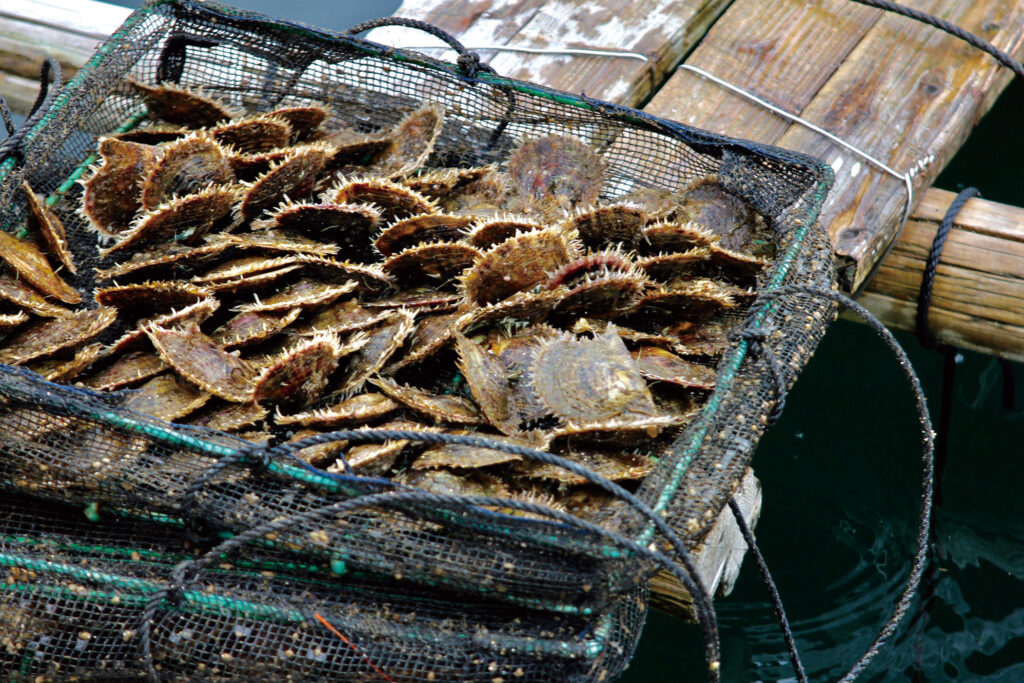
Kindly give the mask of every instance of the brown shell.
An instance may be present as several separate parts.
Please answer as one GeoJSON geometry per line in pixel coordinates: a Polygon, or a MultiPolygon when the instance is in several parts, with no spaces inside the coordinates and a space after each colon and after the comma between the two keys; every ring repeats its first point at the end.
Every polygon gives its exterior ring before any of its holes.
{"type": "MultiPolygon", "coordinates": [[[[523,460],[523,456],[489,448],[454,444],[438,444],[429,448],[410,465],[414,469],[432,469],[444,467],[459,469],[474,469],[523,460]]],[[[458,434],[480,435],[500,443],[538,448],[537,444],[525,439],[487,434],[485,435],[474,432],[454,432],[458,434]]]]}
{"type": "Polygon", "coordinates": [[[311,320],[304,332],[330,331],[340,334],[366,328],[376,324],[390,317],[393,312],[386,310],[371,310],[364,307],[357,299],[349,299],[329,306],[318,312],[311,320]]]}
{"type": "Polygon", "coordinates": [[[314,104],[308,105],[297,105],[280,107],[268,113],[267,116],[285,120],[293,132],[292,142],[305,140],[311,136],[327,118],[329,112],[325,107],[314,104]]]}
{"type": "Polygon", "coordinates": [[[455,346],[458,357],[458,366],[475,401],[487,422],[505,434],[515,434],[519,432],[519,417],[514,404],[505,366],[501,359],[458,332],[454,332],[455,346]]]}
{"type": "MultiPolygon", "coordinates": [[[[564,456],[586,467],[591,471],[607,479],[614,481],[641,480],[646,477],[657,462],[649,456],[637,453],[621,452],[605,452],[592,450],[571,451],[564,456]]],[[[589,480],[564,468],[552,464],[526,461],[516,466],[516,473],[527,478],[546,480],[573,485],[588,484],[589,480]]]]}
{"type": "Polygon", "coordinates": [[[361,171],[374,164],[392,145],[391,137],[371,137],[346,131],[342,134],[328,135],[325,139],[337,149],[328,163],[328,170],[346,170],[357,169],[361,171]]]}
{"type": "Polygon", "coordinates": [[[714,369],[700,364],[684,360],[673,353],[662,348],[649,346],[642,346],[630,352],[641,374],[647,379],[675,384],[687,388],[712,389],[715,383],[716,373],[714,369]]]}
{"type": "Polygon", "coordinates": [[[394,477],[394,482],[418,488],[430,492],[443,495],[496,496],[507,496],[509,490],[499,478],[477,471],[472,472],[472,477],[463,473],[457,474],[445,469],[408,469],[394,477]]]}
{"type": "Polygon", "coordinates": [[[115,309],[107,307],[99,307],[94,309],[84,309],[74,312],[69,316],[35,323],[24,329],[12,338],[5,341],[5,347],[0,350],[0,362],[15,365],[49,355],[66,348],[71,348],[90,340],[98,335],[115,321],[117,314],[115,309]]]}
{"type": "Polygon", "coordinates": [[[450,314],[428,316],[418,320],[410,338],[407,350],[395,363],[388,367],[386,374],[392,374],[401,368],[418,362],[430,356],[448,344],[451,340],[453,330],[459,326],[459,321],[464,317],[460,311],[450,314]]]}
{"type": "Polygon", "coordinates": [[[523,141],[507,159],[506,168],[512,184],[517,190],[524,209],[530,207],[533,202],[549,203],[564,209],[593,204],[598,200],[607,170],[607,163],[599,154],[583,141],[573,137],[557,135],[548,135],[542,137],[523,141]]]}
{"type": "Polygon", "coordinates": [[[192,282],[203,284],[231,280],[263,272],[275,270],[285,266],[293,265],[299,263],[299,256],[291,255],[271,258],[263,255],[241,257],[219,264],[214,268],[192,278],[192,282]]]}
{"type": "Polygon", "coordinates": [[[645,382],[619,336],[613,329],[591,339],[579,339],[567,337],[541,341],[528,371],[529,382],[539,399],[549,413],[570,423],[583,425],[619,419],[654,416],[659,413],[645,382]]]}
{"type": "Polygon", "coordinates": [[[446,285],[453,287],[457,284],[455,278],[474,263],[480,256],[480,252],[472,247],[464,244],[448,242],[437,242],[417,245],[389,257],[382,265],[382,270],[397,282],[405,286],[430,284],[440,289],[444,289],[446,285]]]}
{"type": "Polygon", "coordinates": [[[210,137],[220,144],[227,146],[242,153],[250,154],[270,151],[275,148],[287,146],[292,136],[292,129],[284,119],[266,115],[259,115],[227,122],[212,127],[209,131],[210,137]]]}
{"type": "Polygon", "coordinates": [[[676,338],[661,334],[643,332],[618,324],[613,325],[609,322],[598,319],[581,318],[575,322],[571,330],[576,335],[588,334],[594,336],[601,334],[610,328],[614,329],[628,346],[636,344],[648,346],[656,346],[660,348],[670,348],[678,341],[676,338]]]}
{"type": "Polygon", "coordinates": [[[265,340],[280,332],[297,319],[302,311],[302,307],[295,307],[289,310],[277,311],[263,311],[241,312],[218,327],[210,336],[213,343],[225,349],[245,346],[252,343],[265,340]]]}
{"type": "Polygon", "coordinates": [[[547,279],[549,273],[555,271],[573,259],[575,255],[575,247],[563,232],[553,227],[542,230],[513,236],[482,254],[462,279],[467,299],[478,304],[492,303],[506,298],[517,292],[531,287],[547,279]]]}
{"type": "Polygon", "coordinates": [[[272,252],[303,253],[326,256],[335,254],[340,250],[337,245],[314,241],[293,232],[275,229],[268,229],[263,231],[240,234],[225,234],[218,236],[217,240],[240,249],[258,249],[272,252]]]}
{"type": "Polygon", "coordinates": [[[187,135],[192,131],[188,128],[168,123],[151,123],[136,128],[109,136],[120,141],[136,143],[153,146],[179,139],[187,135]]]}
{"type": "Polygon", "coordinates": [[[434,201],[446,201],[467,191],[473,191],[473,185],[488,176],[493,175],[496,171],[495,165],[490,164],[484,166],[468,168],[445,168],[424,170],[416,174],[401,179],[401,183],[434,201]]]}
{"type": "Polygon", "coordinates": [[[87,219],[89,225],[104,235],[115,235],[127,229],[135,214],[141,207],[141,182],[158,159],[161,153],[159,149],[149,145],[103,137],[99,141],[100,165],[92,167],[91,175],[80,182],[84,188],[80,213],[87,219]]]}
{"type": "Polygon", "coordinates": [[[557,304],[552,311],[552,316],[569,316],[574,317],[587,316],[595,318],[614,318],[629,312],[641,297],[645,281],[643,277],[616,271],[607,272],[586,276],[583,281],[576,283],[557,304]]]}
{"type": "Polygon", "coordinates": [[[21,185],[22,190],[26,197],[28,206],[29,226],[41,235],[51,256],[55,256],[73,275],[77,272],[68,244],[64,227],[60,220],[50,209],[46,207],[44,202],[32,189],[27,182],[23,181],[21,185]]]}
{"type": "Polygon", "coordinates": [[[233,118],[235,112],[231,109],[197,90],[184,88],[176,84],[165,82],[155,87],[147,85],[131,79],[125,79],[140,93],[148,108],[150,116],[171,123],[194,128],[214,125],[223,120],[233,118]]]}
{"type": "Polygon", "coordinates": [[[141,320],[135,328],[127,332],[112,344],[108,350],[109,355],[116,356],[129,350],[134,350],[142,346],[149,346],[144,342],[147,338],[144,328],[149,324],[154,324],[163,327],[173,327],[186,326],[192,324],[199,325],[211,316],[220,307],[220,302],[212,296],[204,299],[190,306],[145,320],[141,320]]]}
{"type": "Polygon", "coordinates": [[[171,239],[194,241],[208,232],[217,221],[228,214],[236,198],[236,189],[229,186],[210,186],[192,194],[171,199],[167,202],[138,215],[126,231],[119,234],[117,243],[99,252],[104,258],[115,252],[147,243],[160,242],[171,239]]]}
{"type": "Polygon", "coordinates": [[[438,207],[424,196],[400,184],[381,178],[342,181],[322,194],[323,201],[334,203],[354,203],[371,204],[379,211],[382,220],[389,223],[416,215],[438,213],[438,207]]]}
{"type": "Polygon", "coordinates": [[[127,409],[146,414],[159,419],[172,421],[186,416],[203,406],[212,397],[209,393],[177,377],[172,372],[154,376],[137,390],[130,393],[125,400],[123,406],[127,409]]]}
{"type": "Polygon", "coordinates": [[[331,406],[292,415],[277,415],[274,421],[278,424],[301,424],[305,426],[312,425],[330,427],[360,425],[385,417],[399,409],[401,405],[385,395],[371,392],[351,397],[331,406]]]}
{"type": "Polygon", "coordinates": [[[579,211],[569,219],[568,223],[570,227],[578,231],[580,240],[587,246],[594,249],[617,244],[627,249],[634,249],[643,237],[643,228],[648,218],[648,214],[642,207],[631,204],[613,204],[579,211]]]}
{"type": "Polygon", "coordinates": [[[83,382],[86,386],[98,390],[113,390],[123,388],[154,376],[166,369],[167,365],[158,355],[150,351],[138,351],[121,355],[111,364],[99,371],[92,374],[83,382]]]}
{"type": "Polygon", "coordinates": [[[234,432],[241,429],[254,426],[268,415],[269,410],[253,402],[248,403],[231,403],[221,404],[217,409],[208,412],[204,410],[204,415],[191,419],[190,424],[219,431],[234,432]]]}
{"type": "Polygon", "coordinates": [[[17,313],[9,314],[0,314],[0,332],[8,332],[26,322],[30,319],[29,315],[23,311],[18,311],[17,313]]]}
{"type": "Polygon", "coordinates": [[[75,378],[95,361],[103,352],[103,345],[99,343],[93,343],[80,348],[71,359],[59,359],[38,361],[28,364],[29,368],[49,381],[60,382],[67,382],[75,378]]]}
{"type": "Polygon", "coordinates": [[[264,152],[246,154],[228,150],[229,161],[238,181],[243,182],[250,182],[254,181],[263,174],[267,173],[275,163],[279,163],[285,160],[291,152],[290,148],[285,147],[264,152]]]}
{"type": "Polygon", "coordinates": [[[475,425],[483,424],[479,410],[472,401],[453,395],[439,395],[413,387],[400,385],[391,379],[378,378],[371,381],[391,398],[419,413],[424,414],[436,422],[445,422],[475,425]]]}
{"type": "Polygon", "coordinates": [[[373,172],[385,175],[403,175],[423,165],[432,151],[436,140],[443,126],[444,108],[437,103],[425,103],[404,118],[388,135],[390,142],[387,148],[374,163],[373,172]]]}
{"type": "Polygon", "coordinates": [[[176,281],[147,281],[139,284],[116,285],[95,290],[94,297],[98,304],[116,307],[122,315],[131,318],[140,318],[168,309],[177,309],[194,304],[206,298],[211,293],[208,289],[191,283],[176,281]]]}
{"type": "Polygon", "coordinates": [[[149,166],[148,172],[141,181],[141,205],[143,210],[152,210],[176,197],[180,197],[198,192],[212,185],[227,185],[235,182],[236,178],[224,149],[216,142],[203,133],[197,133],[161,146],[161,158],[149,166]]]}
{"type": "MultiPolygon", "coordinates": [[[[350,448],[345,454],[345,458],[352,471],[364,476],[381,476],[391,469],[397,457],[408,444],[408,440],[388,440],[382,443],[369,443],[356,445],[350,448]]],[[[340,460],[326,468],[328,472],[341,473],[346,470],[340,460]]]]}
{"type": "Polygon", "coordinates": [[[13,279],[6,276],[0,276],[0,299],[5,300],[27,311],[39,316],[57,318],[70,316],[72,312],[68,309],[56,304],[48,302],[40,293],[19,279],[13,279]]]}
{"type": "Polygon", "coordinates": [[[329,375],[337,368],[340,358],[358,349],[366,340],[362,339],[357,343],[350,343],[343,346],[336,335],[329,333],[322,333],[301,340],[280,354],[254,381],[253,399],[257,402],[273,401],[280,404],[306,406],[318,399],[326,387],[329,375]]]}
{"type": "Polygon", "coordinates": [[[764,236],[757,233],[764,233],[764,223],[744,201],[726,191],[718,182],[718,178],[712,175],[696,183],[684,196],[678,211],[680,217],[696,222],[703,228],[718,235],[720,245],[734,251],[752,251],[755,247],[755,240],[764,236]]]}
{"type": "Polygon", "coordinates": [[[544,320],[565,295],[565,289],[538,292],[528,291],[518,292],[504,300],[469,310],[460,321],[460,329],[468,332],[503,324],[526,322],[538,322],[544,320]]]}
{"type": "Polygon", "coordinates": [[[418,313],[429,312],[433,313],[449,311],[455,308],[462,300],[462,294],[442,292],[430,287],[413,287],[384,298],[365,302],[365,306],[370,309],[385,308],[391,309],[398,308],[406,308],[413,309],[418,313]]]}
{"type": "Polygon", "coordinates": [[[249,275],[245,275],[235,278],[208,283],[208,288],[214,292],[219,293],[225,292],[232,294],[238,294],[262,290],[282,279],[286,275],[302,267],[296,263],[286,266],[270,270],[262,271],[249,275]]]}
{"type": "Polygon", "coordinates": [[[655,254],[661,253],[684,252],[692,248],[708,246],[718,241],[719,235],[703,228],[695,222],[689,221],[671,221],[654,223],[645,227],[643,233],[643,239],[639,246],[644,253],[655,254]]]}
{"type": "Polygon", "coordinates": [[[130,279],[164,276],[171,280],[176,271],[192,271],[205,264],[228,248],[228,244],[221,242],[193,246],[170,243],[163,243],[149,247],[134,253],[130,259],[106,269],[96,269],[96,276],[99,281],[128,277],[130,279]]]}
{"type": "Polygon", "coordinates": [[[685,355],[712,356],[720,356],[733,344],[728,338],[728,328],[719,323],[699,321],[687,321],[683,320],[676,323],[668,332],[676,338],[676,342],[673,348],[676,352],[685,355]]]}
{"type": "Polygon", "coordinates": [[[648,291],[637,303],[634,315],[670,319],[675,316],[684,315],[688,317],[703,315],[710,312],[737,306],[735,295],[743,291],[708,279],[693,279],[695,280],[678,281],[648,291]]]}
{"type": "Polygon", "coordinates": [[[720,244],[714,244],[709,247],[710,258],[713,263],[720,267],[723,274],[745,284],[751,285],[755,284],[756,276],[767,267],[770,261],[767,257],[728,249],[720,244]]]}
{"type": "Polygon", "coordinates": [[[664,414],[659,416],[643,417],[624,417],[586,424],[568,424],[554,429],[549,433],[553,442],[553,447],[558,448],[576,443],[599,444],[611,447],[621,447],[642,444],[655,438],[664,430],[685,424],[691,415],[664,414]]]}
{"type": "Polygon", "coordinates": [[[510,215],[503,215],[477,225],[466,237],[466,241],[477,248],[486,249],[505,241],[519,233],[527,233],[543,229],[543,225],[527,218],[510,215]]]}
{"type": "Polygon", "coordinates": [[[309,275],[320,281],[338,283],[353,280],[359,283],[360,290],[366,292],[379,292],[392,288],[393,282],[378,266],[338,260],[333,258],[302,254],[295,257],[295,262],[301,264],[305,275],[309,275]]]}
{"type": "Polygon", "coordinates": [[[73,304],[81,303],[82,299],[79,293],[56,274],[43,254],[32,244],[0,230],[0,257],[15,273],[45,295],[54,297],[66,303],[73,304]]]}
{"type": "Polygon", "coordinates": [[[351,236],[357,236],[364,246],[369,244],[371,231],[379,223],[380,213],[374,207],[362,204],[291,202],[286,202],[277,208],[268,218],[253,222],[252,226],[253,230],[263,230],[272,228],[293,231],[303,235],[321,239],[325,238],[340,243],[348,243],[354,240],[351,236]]]}
{"type": "Polygon", "coordinates": [[[695,247],[685,251],[672,253],[664,253],[639,259],[637,265],[652,278],[666,282],[673,279],[697,274],[708,261],[711,253],[708,247],[695,247]]]}
{"type": "Polygon", "coordinates": [[[353,281],[337,285],[324,283],[309,279],[300,279],[268,297],[259,299],[254,303],[240,305],[235,309],[241,312],[270,311],[280,311],[289,310],[295,307],[309,308],[326,305],[356,289],[357,283],[353,281]]]}
{"type": "Polygon", "coordinates": [[[670,190],[659,187],[640,187],[626,194],[616,197],[615,201],[619,203],[628,203],[642,206],[654,220],[661,219],[669,216],[677,209],[684,190],[670,190]]]}
{"type": "Polygon", "coordinates": [[[388,314],[382,323],[365,333],[368,339],[367,343],[360,349],[351,355],[346,368],[342,371],[339,386],[334,394],[347,394],[357,391],[367,379],[384,367],[391,357],[403,344],[413,328],[414,315],[403,308],[388,314]]]}
{"type": "Polygon", "coordinates": [[[424,243],[443,241],[456,241],[466,236],[468,227],[474,222],[468,217],[437,213],[439,214],[422,214],[398,221],[384,228],[374,241],[374,245],[379,252],[385,256],[389,256],[416,245],[424,243]]]}
{"type": "Polygon", "coordinates": [[[163,360],[184,378],[211,393],[226,400],[242,403],[252,399],[254,373],[253,368],[244,360],[219,348],[193,324],[180,329],[170,329],[151,323],[144,329],[163,360]]]}
{"type": "Polygon", "coordinates": [[[300,198],[311,191],[317,174],[323,169],[333,151],[326,143],[310,143],[292,148],[290,154],[282,160],[271,165],[270,169],[251,182],[243,183],[244,195],[241,203],[237,209],[237,216],[242,220],[250,220],[257,217],[265,210],[270,209],[287,198],[300,198]]]}
{"type": "Polygon", "coordinates": [[[504,215],[506,206],[510,200],[509,180],[506,173],[495,172],[486,175],[471,183],[442,202],[441,206],[444,210],[454,214],[476,216],[479,220],[497,219],[504,215]]]}

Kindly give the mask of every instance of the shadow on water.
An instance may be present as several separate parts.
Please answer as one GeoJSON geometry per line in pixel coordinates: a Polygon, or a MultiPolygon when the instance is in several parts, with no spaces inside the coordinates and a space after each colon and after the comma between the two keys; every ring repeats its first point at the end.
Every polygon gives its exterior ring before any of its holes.
{"type": "MultiPolygon", "coordinates": [[[[910,392],[889,353],[865,326],[843,320],[836,322],[788,399],[785,415],[761,442],[753,463],[764,487],[764,512],[755,532],[784,599],[810,679],[834,679],[842,675],[867,647],[892,609],[908,570],[916,528],[920,447],[910,392]]],[[[1020,507],[1024,462],[1019,456],[1024,432],[1024,399],[1011,411],[1001,406],[1002,378],[994,358],[966,352],[958,365],[948,463],[942,484],[944,504],[936,509],[935,554],[921,597],[891,646],[882,651],[864,679],[875,681],[1024,681],[1024,519],[1020,507]]],[[[716,602],[721,624],[724,682],[794,680],[785,650],[757,573],[747,563],[732,595],[716,602]]],[[[1015,82],[935,184],[955,191],[973,183],[986,198],[1021,206],[1024,202],[1015,161],[1024,158],[1024,135],[1019,133],[1019,113],[1024,107],[1024,84],[1015,82]]],[[[703,660],[700,635],[696,627],[656,612],[650,615],[637,655],[622,681],[702,680],[703,660]]],[[[285,6],[270,0],[234,0],[234,5],[336,30],[396,11],[398,2],[329,3],[318,0],[293,0],[285,6]]],[[[924,383],[934,415],[937,411],[941,388],[942,356],[923,349],[910,335],[899,335],[924,383]]],[[[138,6],[141,1],[115,0],[119,5],[138,6]]]]}

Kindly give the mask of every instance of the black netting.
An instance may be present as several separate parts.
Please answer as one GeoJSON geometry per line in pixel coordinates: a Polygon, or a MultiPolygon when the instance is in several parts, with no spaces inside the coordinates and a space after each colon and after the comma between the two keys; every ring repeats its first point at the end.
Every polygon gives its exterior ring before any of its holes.
{"type": "MultiPolygon", "coordinates": [[[[167,678],[254,676],[269,680],[363,673],[372,681],[378,665],[388,680],[509,680],[600,679],[620,672],[631,653],[646,611],[645,581],[657,568],[601,536],[561,522],[484,507],[440,504],[428,500],[355,509],[332,519],[289,526],[199,576],[161,604],[149,637],[154,660],[167,678]],[[341,639],[317,619],[314,612],[345,635],[341,639]]],[[[638,112],[483,73],[469,79],[456,65],[206,3],[168,0],[135,13],[76,77],[0,169],[0,227],[13,232],[26,220],[20,180],[53,199],[80,267],[74,285],[86,292],[95,287],[96,239],[78,214],[83,176],[99,135],[135,126],[147,110],[126,77],[148,84],[170,81],[201,90],[241,111],[267,111],[286,105],[327,104],[332,124],[370,133],[390,128],[425,100],[445,105],[445,123],[428,166],[471,167],[503,160],[524,135],[569,134],[598,149],[609,166],[601,196],[608,199],[646,188],[676,189],[709,174],[764,215],[778,245],[774,262],[757,280],[761,290],[795,282],[831,286],[833,274],[829,241],[814,221],[831,179],[828,167],[801,155],[708,134],[638,112]]],[[[173,566],[197,552],[181,539],[207,548],[220,538],[333,503],[406,488],[384,478],[324,473],[289,452],[268,452],[232,435],[164,422],[124,409],[125,394],[100,394],[46,382],[32,372],[0,365],[0,486],[18,497],[4,518],[6,584],[0,615],[8,628],[4,667],[24,675],[137,676],[144,672],[136,633],[153,593],[171,588],[173,566]],[[104,521],[87,523],[29,500],[71,503],[104,521]]],[[[737,340],[719,363],[716,389],[640,486],[636,496],[667,519],[692,549],[697,545],[741,477],[783,387],[791,385],[834,315],[833,305],[806,296],[745,309],[737,340]]],[[[643,517],[625,505],[603,521],[607,529],[647,544],[652,533],[643,517]]]]}

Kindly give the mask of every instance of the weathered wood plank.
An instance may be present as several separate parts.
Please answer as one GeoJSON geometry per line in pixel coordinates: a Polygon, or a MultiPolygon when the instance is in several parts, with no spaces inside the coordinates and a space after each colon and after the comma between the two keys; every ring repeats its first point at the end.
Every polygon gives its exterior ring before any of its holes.
{"type": "MultiPolygon", "coordinates": [[[[728,3],[724,0],[603,0],[599,3],[582,0],[549,0],[541,3],[511,2],[522,14],[510,16],[505,3],[473,3],[475,20],[468,22],[465,15],[454,14],[439,1],[406,0],[395,14],[435,22],[471,48],[475,44],[503,44],[540,48],[571,47],[596,47],[635,52],[652,57],[649,65],[635,59],[609,56],[591,56],[481,51],[481,55],[502,75],[541,83],[572,92],[585,91],[588,96],[630,105],[638,104],[652,93],[664,77],[695,44],[728,3]]],[[[389,28],[371,32],[370,39],[394,45],[418,46],[436,44],[417,32],[389,28]]]]}
{"type": "MultiPolygon", "coordinates": [[[[947,239],[934,282],[929,317],[931,329],[940,342],[1024,361],[1024,209],[973,198],[961,210],[947,239]]],[[[923,270],[938,224],[955,194],[931,189],[917,208],[897,241],[865,288],[859,300],[890,327],[914,330],[916,303],[923,270]]]]}

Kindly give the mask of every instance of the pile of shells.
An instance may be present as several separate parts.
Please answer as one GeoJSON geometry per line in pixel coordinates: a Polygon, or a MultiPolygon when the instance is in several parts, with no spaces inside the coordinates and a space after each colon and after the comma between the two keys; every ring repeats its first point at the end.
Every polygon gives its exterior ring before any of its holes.
{"type": "MultiPolygon", "coordinates": [[[[25,240],[0,232],[0,251],[8,273],[0,278],[2,362],[27,366],[48,379],[106,391],[133,388],[124,405],[162,419],[233,432],[251,441],[290,440],[340,428],[375,427],[480,434],[561,454],[627,486],[639,482],[713,389],[716,363],[728,345],[725,334],[748,302],[773,248],[763,219],[709,176],[675,192],[646,189],[611,198],[602,195],[609,167],[599,152],[578,138],[556,135],[523,138],[501,163],[469,169],[430,166],[446,112],[436,104],[422,104],[392,128],[367,134],[334,125],[320,106],[296,106],[245,116],[196,91],[134,83],[153,120],[137,130],[99,139],[97,163],[83,182],[80,212],[97,233],[102,262],[91,306],[50,265],[75,270],[59,222],[27,185],[30,236],[25,240]]],[[[340,472],[342,453],[352,470],[439,492],[501,495],[540,502],[601,520],[611,507],[582,478],[561,469],[490,450],[399,441],[368,445],[329,444],[301,452],[313,465],[340,472]]]]}

